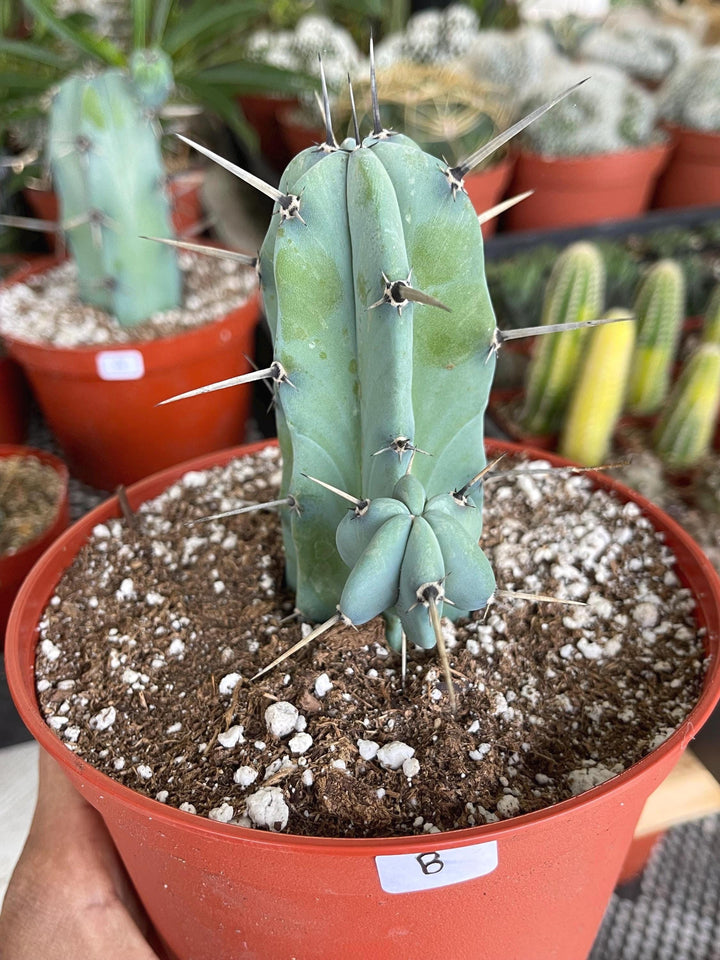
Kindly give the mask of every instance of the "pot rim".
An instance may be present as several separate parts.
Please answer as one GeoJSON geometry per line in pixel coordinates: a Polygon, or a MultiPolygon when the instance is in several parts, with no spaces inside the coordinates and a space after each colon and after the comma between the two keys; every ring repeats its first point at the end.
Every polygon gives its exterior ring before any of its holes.
{"type": "MultiPolygon", "coordinates": [[[[67,554],[67,568],[94,525],[121,513],[116,495],[104,501],[65,531],[40,558],[24,582],[12,608],[6,634],[6,673],[11,695],[28,730],[44,749],[64,766],[68,766],[102,795],[112,795],[117,802],[128,804],[150,819],[197,834],[297,850],[311,850],[315,854],[362,856],[393,853],[409,853],[427,849],[428,835],[373,838],[327,838],[268,832],[218,822],[165,805],[120,784],[68,750],[42,719],[35,696],[34,663],[24,666],[19,649],[29,628],[25,607],[41,595],[41,610],[48,601],[59,578],[54,575],[49,593],[43,583],[47,568],[52,566],[58,554],[67,554]]],[[[499,839],[568,812],[579,806],[601,804],[610,793],[620,792],[671,753],[684,749],[715,706],[720,694],[720,577],[705,554],[684,529],[651,502],[606,474],[589,471],[595,486],[613,492],[622,502],[634,501],[655,527],[670,535],[670,540],[679,544],[694,564],[693,581],[702,580],[693,591],[696,596],[714,597],[712,622],[705,624],[705,638],[715,640],[708,652],[708,663],[699,700],[677,729],[662,744],[620,774],[583,793],[540,810],[490,824],[435,834],[431,838],[434,849],[457,848],[499,839]]],[[[236,457],[254,453],[277,444],[277,440],[265,440],[208,454],[158,472],[128,487],[127,494],[132,506],[154,497],[190,470],[201,470],[223,464],[236,457]]],[[[571,461],[553,454],[512,443],[486,439],[488,451],[523,454],[532,459],[549,461],[553,466],[574,466],[571,461]]],[[[33,618],[33,634],[37,633],[37,618],[33,618]]],[[[680,567],[681,581],[690,586],[680,567]]]]}
{"type": "MultiPolygon", "coordinates": [[[[20,353],[33,354],[33,362],[40,366],[46,361],[55,366],[55,358],[64,357],[70,373],[76,377],[80,372],[75,364],[81,363],[92,373],[95,369],[95,356],[100,353],[136,350],[140,352],[159,369],[174,364],[174,358],[166,358],[167,350],[175,345],[195,338],[201,341],[212,335],[224,324],[233,323],[255,326],[259,320],[260,310],[260,294],[257,284],[245,301],[201,325],[185,329],[167,336],[162,336],[144,340],[130,340],[126,342],[90,344],[72,346],[58,345],[48,341],[34,341],[3,333],[2,338],[11,357],[20,359],[20,353]]],[[[35,258],[12,273],[0,284],[0,289],[19,283],[24,283],[28,277],[43,273],[65,262],[68,258],[63,259],[51,254],[35,258]]]]}
{"type": "Polygon", "coordinates": [[[9,444],[0,444],[0,460],[16,455],[36,458],[42,463],[52,467],[61,480],[61,488],[55,513],[45,529],[32,540],[13,553],[0,555],[0,566],[6,561],[21,562],[24,557],[32,551],[37,549],[38,545],[51,533],[63,514],[63,509],[68,497],[69,479],[69,471],[67,466],[61,458],[51,453],[28,445],[7,443],[9,444]]]}

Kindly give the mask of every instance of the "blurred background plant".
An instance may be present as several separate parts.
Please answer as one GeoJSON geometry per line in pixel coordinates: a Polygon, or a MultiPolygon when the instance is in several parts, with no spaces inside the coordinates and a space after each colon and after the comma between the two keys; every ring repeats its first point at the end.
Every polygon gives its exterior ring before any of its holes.
{"type": "Polygon", "coordinates": [[[683,62],[675,68],[658,91],[659,114],[662,119],[681,126],[703,131],[720,132],[720,46],[699,49],[695,56],[683,62]]]}

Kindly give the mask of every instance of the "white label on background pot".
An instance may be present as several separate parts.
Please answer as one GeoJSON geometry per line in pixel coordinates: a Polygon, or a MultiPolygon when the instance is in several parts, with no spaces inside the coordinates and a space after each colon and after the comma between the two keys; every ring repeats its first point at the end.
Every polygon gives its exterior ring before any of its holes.
{"type": "Polygon", "coordinates": [[[483,843],[436,851],[430,849],[425,853],[375,857],[381,887],[385,892],[394,894],[412,892],[437,888],[458,883],[486,875],[495,870],[498,864],[497,841],[483,843]]]}
{"type": "Polygon", "coordinates": [[[133,349],[121,350],[101,351],[96,354],[96,367],[99,378],[103,380],[116,381],[134,380],[141,379],[145,372],[143,355],[140,351],[133,349]]]}

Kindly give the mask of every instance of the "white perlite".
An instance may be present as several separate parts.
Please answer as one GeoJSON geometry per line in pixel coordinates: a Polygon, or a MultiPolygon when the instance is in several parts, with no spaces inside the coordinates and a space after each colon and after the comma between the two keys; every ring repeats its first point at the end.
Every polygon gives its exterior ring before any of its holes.
{"type": "Polygon", "coordinates": [[[244,742],[243,732],[245,728],[241,725],[233,725],[226,731],[219,734],[217,738],[220,745],[229,750],[239,744],[244,742]]]}
{"type": "Polygon", "coordinates": [[[295,727],[299,714],[299,712],[295,706],[288,701],[278,701],[268,706],[264,714],[266,727],[272,735],[278,739],[282,739],[295,731],[295,727]]]}
{"type": "Polygon", "coordinates": [[[379,749],[377,753],[377,758],[383,768],[390,770],[397,770],[401,768],[404,762],[414,756],[415,750],[406,743],[399,741],[393,741],[379,749]]]}
{"type": "MultiPolygon", "coordinates": [[[[68,260],[60,265],[0,291],[0,332],[33,342],[51,342],[58,346],[68,347],[132,342],[139,335],[131,329],[123,327],[104,311],[80,302],[77,278],[77,266],[73,260],[68,260]]],[[[258,284],[253,270],[237,268],[237,264],[183,252],[178,259],[182,271],[185,294],[184,307],[156,313],[140,332],[143,339],[176,334],[185,329],[192,329],[218,319],[247,300],[258,284]]]]}
{"type": "Polygon", "coordinates": [[[292,737],[288,742],[288,745],[292,753],[297,754],[303,754],[313,745],[313,739],[311,735],[301,732],[292,737]]]}
{"type": "Polygon", "coordinates": [[[251,767],[246,765],[240,767],[234,772],[233,777],[234,782],[244,788],[249,786],[258,778],[258,771],[251,767]]]}
{"type": "Polygon", "coordinates": [[[601,763],[598,763],[585,769],[577,769],[570,772],[567,776],[567,780],[574,797],[610,779],[624,770],[622,763],[616,763],[612,767],[608,767],[601,763]]]}
{"type": "Polygon", "coordinates": [[[246,813],[254,827],[265,827],[272,831],[283,830],[287,824],[289,816],[289,810],[282,791],[279,787],[272,786],[270,787],[262,787],[247,798],[246,813]]]}
{"type": "Polygon", "coordinates": [[[234,807],[225,801],[220,806],[210,810],[208,814],[209,819],[225,823],[229,823],[232,819],[234,815],[234,807]]]}
{"type": "Polygon", "coordinates": [[[363,739],[358,739],[357,744],[360,755],[364,760],[369,761],[373,760],[377,756],[379,749],[379,745],[376,741],[363,739]]]}
{"type": "Polygon", "coordinates": [[[320,698],[322,698],[333,688],[333,684],[326,672],[318,676],[315,682],[314,689],[315,695],[320,698]]]}
{"type": "Polygon", "coordinates": [[[116,719],[116,710],[113,706],[109,706],[98,713],[90,719],[89,724],[90,728],[95,730],[102,731],[110,728],[114,723],[116,719]]]}
{"type": "Polygon", "coordinates": [[[218,685],[218,691],[221,696],[231,696],[237,684],[242,679],[240,673],[231,673],[222,677],[218,685]]]}

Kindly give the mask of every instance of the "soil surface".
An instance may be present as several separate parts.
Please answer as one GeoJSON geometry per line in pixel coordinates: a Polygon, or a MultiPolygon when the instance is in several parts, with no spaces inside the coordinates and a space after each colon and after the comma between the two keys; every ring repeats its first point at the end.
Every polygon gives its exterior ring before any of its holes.
{"type": "Polygon", "coordinates": [[[171,336],[216,320],[245,303],[257,288],[257,279],[254,269],[237,266],[236,262],[182,252],[178,258],[182,272],[184,292],[182,308],[157,313],[145,322],[129,328],[120,326],[110,314],[79,300],[76,264],[70,259],[56,267],[0,290],[0,333],[25,341],[50,343],[62,347],[72,347],[145,341],[171,336]]]}
{"type": "Polygon", "coordinates": [[[64,482],[52,467],[31,456],[10,456],[0,458],[0,556],[13,554],[39,537],[52,523],[57,514],[64,482]]]}
{"type": "Polygon", "coordinates": [[[255,682],[253,676],[310,631],[293,616],[293,597],[284,589],[279,516],[271,510],[187,525],[245,503],[273,500],[281,474],[277,451],[271,448],[259,456],[202,473],[191,473],[138,511],[132,524],[117,519],[98,526],[51,599],[41,624],[35,676],[42,712],[66,746],[123,784],[165,803],[217,820],[300,834],[361,837],[431,833],[496,821],[543,807],[587,790],[626,769],[671,735],[697,701],[704,669],[703,643],[693,615],[694,600],[675,575],[673,557],[639,509],[593,489],[585,474],[544,470],[541,462],[526,466],[522,475],[498,474],[487,479],[483,546],[494,564],[499,590],[488,610],[456,624],[443,620],[458,704],[453,715],[435,652],[409,651],[404,683],[400,656],[387,651],[380,620],[357,629],[337,627],[255,682]],[[544,594],[584,605],[514,599],[502,591],[544,594]]]}

